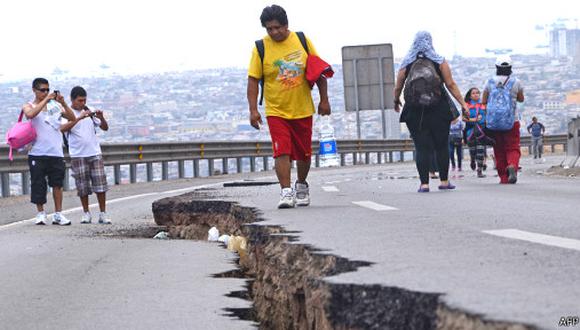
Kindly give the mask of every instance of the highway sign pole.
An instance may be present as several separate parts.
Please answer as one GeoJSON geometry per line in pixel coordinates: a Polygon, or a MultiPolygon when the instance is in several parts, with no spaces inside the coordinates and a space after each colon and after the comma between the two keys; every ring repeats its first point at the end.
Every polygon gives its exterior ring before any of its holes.
{"type": "Polygon", "coordinates": [[[359,98],[358,89],[358,85],[357,64],[357,59],[353,59],[353,67],[354,83],[354,87],[355,109],[356,113],[357,131],[357,139],[361,139],[360,115],[359,98]]]}
{"type": "Polygon", "coordinates": [[[380,89],[380,103],[382,115],[382,127],[383,139],[387,139],[386,122],[386,112],[385,107],[384,92],[385,88],[384,84],[383,67],[383,57],[378,56],[380,57],[377,58],[378,62],[380,81],[380,85],[379,83],[380,89]]]}

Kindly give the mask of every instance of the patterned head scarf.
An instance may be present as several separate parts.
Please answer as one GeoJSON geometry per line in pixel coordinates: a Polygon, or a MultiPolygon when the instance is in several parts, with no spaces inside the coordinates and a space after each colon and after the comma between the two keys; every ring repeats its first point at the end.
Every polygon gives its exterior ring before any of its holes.
{"type": "Polygon", "coordinates": [[[409,51],[401,63],[401,68],[404,68],[416,60],[418,54],[422,53],[428,58],[438,64],[440,64],[446,59],[443,57],[436,53],[433,47],[432,42],[432,38],[430,33],[426,31],[419,31],[415,36],[414,40],[409,51]]]}

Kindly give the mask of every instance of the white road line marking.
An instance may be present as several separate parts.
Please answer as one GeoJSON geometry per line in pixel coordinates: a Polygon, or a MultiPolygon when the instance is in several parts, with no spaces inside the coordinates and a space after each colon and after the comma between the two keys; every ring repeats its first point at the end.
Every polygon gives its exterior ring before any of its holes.
{"type": "MultiPolygon", "coordinates": [[[[153,195],[173,194],[178,193],[183,193],[195,190],[216,186],[222,185],[227,182],[232,182],[230,181],[226,181],[217,183],[184,188],[159,192],[147,193],[136,195],[118,198],[117,199],[107,200],[107,205],[145,197],[153,195]]],[[[4,225],[0,225],[0,230],[6,229],[8,228],[26,223],[35,221],[35,218],[30,218],[32,219],[22,220],[4,225]]],[[[76,207],[68,209],[62,211],[63,214],[69,214],[77,211],[81,211],[83,207],[76,207]]],[[[98,206],[98,203],[89,204],[89,208],[98,206]]]]}
{"type": "Polygon", "coordinates": [[[353,201],[352,203],[359,206],[379,211],[399,210],[396,208],[391,206],[380,204],[370,201],[353,201]]]}
{"type": "Polygon", "coordinates": [[[325,184],[329,184],[330,185],[340,183],[343,181],[339,180],[334,180],[336,181],[331,181],[325,182],[325,184]]]}
{"type": "Polygon", "coordinates": [[[322,186],[322,189],[326,192],[339,192],[339,189],[335,186],[322,186]]]}
{"type": "Polygon", "coordinates": [[[505,229],[501,230],[492,230],[482,231],[485,233],[497,236],[514,239],[522,240],[535,243],[552,246],[569,249],[580,251],[580,240],[572,239],[549,235],[540,234],[513,229],[505,229]]]}

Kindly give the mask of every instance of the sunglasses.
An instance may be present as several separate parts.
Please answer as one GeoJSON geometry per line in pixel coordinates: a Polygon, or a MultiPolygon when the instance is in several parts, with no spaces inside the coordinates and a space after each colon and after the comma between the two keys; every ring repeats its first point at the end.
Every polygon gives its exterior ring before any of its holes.
{"type": "Polygon", "coordinates": [[[47,93],[51,90],[48,88],[43,88],[41,89],[37,89],[35,90],[45,93],[47,93]]]}

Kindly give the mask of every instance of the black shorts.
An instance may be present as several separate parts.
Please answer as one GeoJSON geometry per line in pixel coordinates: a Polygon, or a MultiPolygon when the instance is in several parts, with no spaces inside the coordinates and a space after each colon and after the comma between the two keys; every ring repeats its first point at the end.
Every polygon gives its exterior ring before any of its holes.
{"type": "Polygon", "coordinates": [[[64,158],[60,157],[46,156],[35,156],[29,155],[28,161],[31,179],[31,202],[35,204],[45,204],[47,200],[46,198],[47,190],[47,177],[48,179],[48,186],[53,187],[63,187],[63,185],[65,174],[65,165],[64,158]]]}

